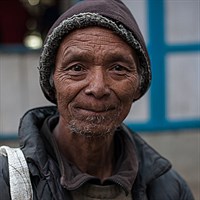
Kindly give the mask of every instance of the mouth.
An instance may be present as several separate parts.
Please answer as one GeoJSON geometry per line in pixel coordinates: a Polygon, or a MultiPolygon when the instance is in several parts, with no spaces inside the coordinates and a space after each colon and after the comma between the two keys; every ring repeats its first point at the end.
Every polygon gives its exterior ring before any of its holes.
{"type": "Polygon", "coordinates": [[[70,110],[73,122],[74,123],[81,124],[85,126],[90,126],[94,127],[94,125],[98,125],[99,126],[104,124],[107,127],[114,123],[118,121],[119,114],[120,112],[119,107],[115,104],[99,103],[94,103],[85,102],[77,104],[79,103],[71,105],[71,109],[70,110]]]}
{"type": "Polygon", "coordinates": [[[94,114],[94,115],[97,114],[105,114],[111,112],[116,109],[116,106],[112,105],[108,105],[102,104],[104,105],[100,104],[102,105],[92,105],[86,104],[88,105],[75,105],[74,108],[77,112],[81,114],[81,113],[84,114],[91,114],[89,115],[94,114]]]}
{"type": "Polygon", "coordinates": [[[80,121],[80,123],[85,122],[95,125],[93,124],[104,124],[111,123],[111,122],[115,117],[113,116],[117,116],[117,112],[118,113],[114,107],[110,108],[101,107],[97,107],[93,108],[94,107],[88,108],[89,107],[84,107],[80,106],[82,107],[77,107],[73,109],[73,110],[74,119],[76,119],[80,121]]]}
{"type": "Polygon", "coordinates": [[[77,110],[81,112],[85,112],[89,113],[93,114],[91,113],[96,114],[94,113],[99,114],[101,114],[109,112],[114,110],[116,108],[112,107],[113,108],[109,107],[111,108],[107,107],[108,108],[102,107],[104,108],[98,107],[94,108],[90,107],[92,108],[86,107],[76,107],[77,110]]]}

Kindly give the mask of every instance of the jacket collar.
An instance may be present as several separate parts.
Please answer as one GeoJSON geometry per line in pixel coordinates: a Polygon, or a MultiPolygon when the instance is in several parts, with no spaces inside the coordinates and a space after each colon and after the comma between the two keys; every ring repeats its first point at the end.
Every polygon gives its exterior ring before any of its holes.
{"type": "Polygon", "coordinates": [[[145,186],[153,180],[154,180],[159,177],[171,169],[171,163],[165,158],[161,155],[145,141],[143,140],[141,136],[132,131],[126,126],[123,125],[123,128],[126,133],[131,137],[134,142],[136,147],[136,149],[139,165],[138,175],[137,175],[139,178],[141,183],[145,186]]]}

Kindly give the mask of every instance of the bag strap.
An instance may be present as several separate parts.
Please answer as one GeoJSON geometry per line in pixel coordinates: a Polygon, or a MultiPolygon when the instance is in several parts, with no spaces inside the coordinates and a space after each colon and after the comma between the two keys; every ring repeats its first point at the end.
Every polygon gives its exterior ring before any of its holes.
{"type": "Polygon", "coordinates": [[[30,179],[29,171],[27,163],[23,153],[20,148],[11,148],[7,146],[1,146],[0,149],[0,154],[1,154],[8,157],[9,177],[10,185],[10,189],[11,199],[14,200],[33,200],[33,194],[32,187],[30,179]]]}

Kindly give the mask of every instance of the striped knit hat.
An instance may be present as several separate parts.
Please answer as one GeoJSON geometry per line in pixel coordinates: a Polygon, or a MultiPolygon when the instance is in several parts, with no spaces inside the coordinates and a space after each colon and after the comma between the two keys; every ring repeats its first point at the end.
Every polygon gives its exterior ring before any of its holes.
{"type": "Polygon", "coordinates": [[[115,32],[126,42],[135,50],[139,60],[138,71],[141,77],[140,82],[140,96],[138,99],[145,94],[148,89],[150,85],[151,79],[151,74],[150,61],[143,37],[137,24],[133,16],[127,7],[119,0],[85,0],[78,3],[72,7],[59,17],[50,30],[47,36],[41,53],[39,66],[40,78],[40,84],[43,92],[46,98],[51,102],[56,104],[55,91],[52,81],[52,74],[54,70],[57,51],[63,39],[73,30],[82,28],[86,27],[97,26],[106,28],[111,30],[115,32]]]}

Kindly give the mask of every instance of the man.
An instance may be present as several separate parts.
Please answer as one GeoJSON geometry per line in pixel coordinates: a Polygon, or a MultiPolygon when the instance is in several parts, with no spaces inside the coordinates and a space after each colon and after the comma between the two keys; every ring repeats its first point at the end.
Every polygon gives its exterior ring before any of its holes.
{"type": "MultiPolygon", "coordinates": [[[[19,131],[20,145],[28,164],[33,191],[34,200],[66,199],[85,200],[100,199],[133,200],[193,200],[192,195],[184,180],[172,169],[170,163],[151,148],[135,133],[131,132],[122,122],[129,113],[132,103],[140,98],[148,89],[151,79],[150,62],[142,35],[133,17],[127,7],[120,0],[85,0],[65,12],[55,23],[49,32],[40,58],[40,81],[41,87],[47,99],[56,104],[56,107],[46,107],[29,110],[22,119],[19,131]]],[[[4,188],[2,199],[10,199],[7,163],[6,158],[1,158],[2,162],[0,180],[0,188],[4,188]]]]}

